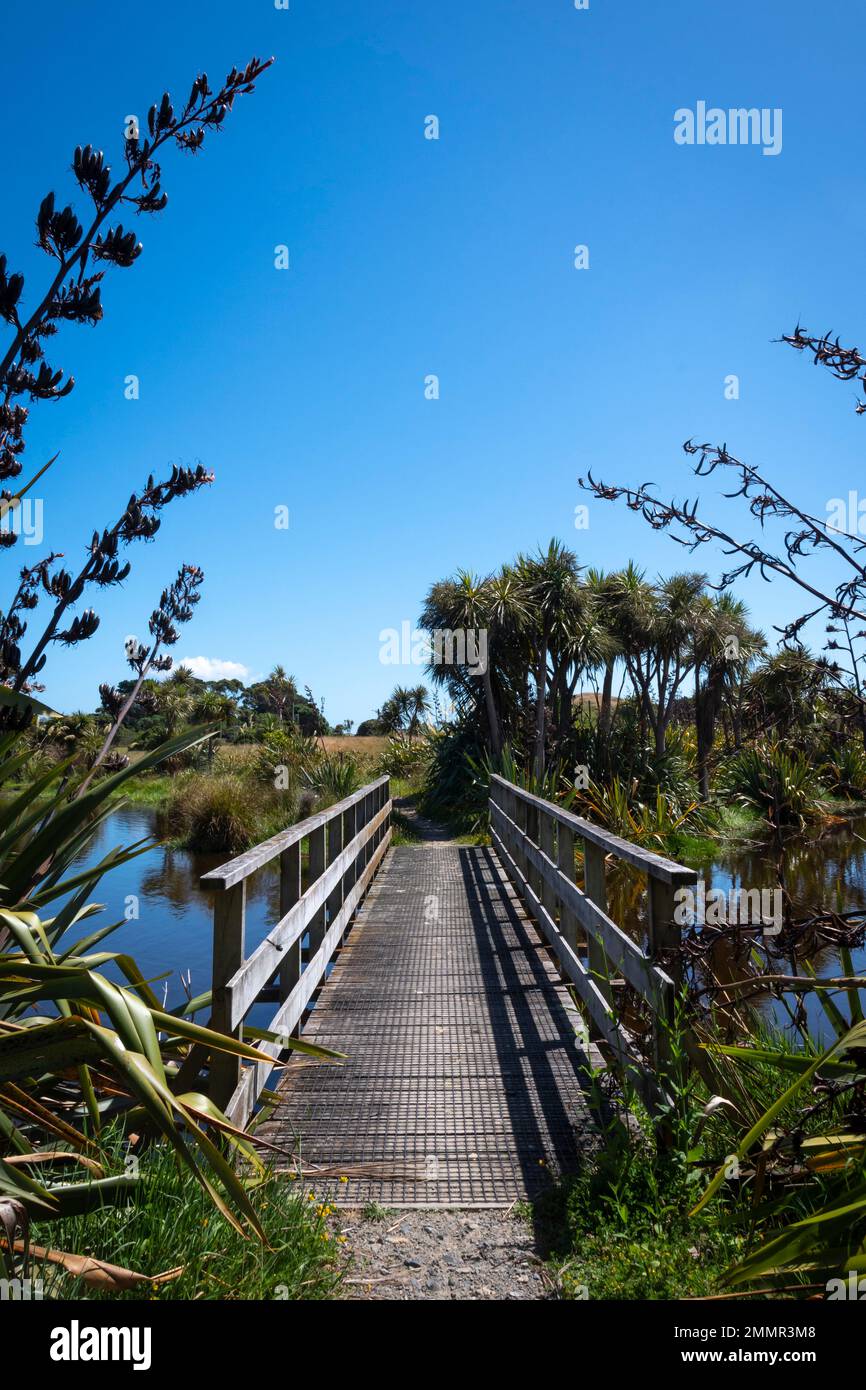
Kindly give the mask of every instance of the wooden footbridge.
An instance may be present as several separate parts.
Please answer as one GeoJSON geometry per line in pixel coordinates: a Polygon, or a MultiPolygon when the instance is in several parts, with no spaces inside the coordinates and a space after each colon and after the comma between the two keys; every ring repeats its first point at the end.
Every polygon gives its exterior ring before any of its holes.
{"type": "Polygon", "coordinates": [[[385,777],[204,876],[203,883],[214,889],[213,1023],[239,1038],[252,1005],[271,998],[278,1006],[269,1027],[278,1040],[261,1045],[283,1070],[218,1054],[209,1061],[210,1092],[240,1126],[254,1120],[254,1134],[283,1154],[279,1165],[301,1172],[335,1200],[351,1206],[374,1200],[388,1206],[504,1206],[535,1195],[559,1174],[574,1170],[598,1136],[596,1072],[609,1065],[628,1079],[663,1127],[666,1110],[667,1043],[676,993],[674,891],[697,881],[694,875],[496,777],[490,789],[491,847],[436,844],[392,846],[390,786],[385,777]],[[646,942],[639,946],[606,915],[605,864],[611,858],[626,860],[647,878],[646,942]],[[245,949],[245,896],[248,879],[276,861],[279,867],[279,920],[249,956],[245,949]],[[284,1048],[291,1035],[340,1052],[344,1062],[323,1062],[284,1048]]]}

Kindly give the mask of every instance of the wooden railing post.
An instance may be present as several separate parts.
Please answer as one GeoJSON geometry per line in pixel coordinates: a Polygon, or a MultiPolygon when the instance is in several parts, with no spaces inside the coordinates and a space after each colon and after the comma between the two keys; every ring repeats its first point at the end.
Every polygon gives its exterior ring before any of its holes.
{"type": "MultiPolygon", "coordinates": [[[[359,832],[367,827],[371,818],[371,795],[369,792],[361,801],[356,809],[358,817],[357,828],[359,832]]],[[[372,853],[372,849],[369,839],[362,849],[358,858],[358,866],[359,876],[363,873],[372,853]]]]}
{"type": "Polygon", "coordinates": [[[673,884],[663,881],[650,872],[648,876],[649,903],[648,918],[648,940],[650,954],[661,961],[668,974],[675,979],[680,968],[679,951],[681,943],[681,929],[675,920],[675,889],[673,884]]]}
{"type": "MultiPolygon", "coordinates": [[[[360,853],[347,853],[349,843],[389,805],[390,787],[388,779],[369,784],[327,810],[281,832],[202,877],[202,885],[215,890],[212,971],[212,1027],[241,1039],[244,1019],[255,1004],[279,998],[279,1007],[268,1028],[278,1037],[259,1046],[268,1057],[277,1060],[285,1037],[297,1033],[346,929],[383,856],[388,817],[372,833],[360,853]],[[248,877],[273,862],[279,861],[279,919],[248,958],[245,952],[245,893],[248,877]],[[308,885],[302,872],[304,843],[308,846],[308,885]],[[309,933],[309,961],[302,958],[302,944],[309,933]]],[[[194,1084],[205,1061],[209,1059],[209,1093],[235,1123],[245,1125],[271,1070],[268,1060],[244,1067],[240,1059],[218,1053],[211,1055],[204,1043],[191,1048],[179,1071],[187,1089],[194,1084]]]]}
{"type": "Polygon", "coordinates": [[[498,778],[490,784],[491,834],[510,880],[531,911],[531,898],[540,902],[537,918],[538,931],[558,958],[560,970],[577,992],[593,1036],[602,1040],[626,1082],[635,1089],[654,1118],[660,1142],[669,1143],[673,1128],[670,1105],[677,1103],[679,1076],[676,1071],[683,1056],[704,1075],[705,1059],[688,1028],[675,1037],[677,988],[681,973],[681,930],[675,919],[678,887],[692,886],[698,880],[695,871],[631,843],[550,802],[498,778]],[[649,891],[649,939],[645,950],[608,916],[604,858],[609,854],[647,874],[649,891]],[[652,1017],[649,1056],[640,1049],[622,1017],[614,987],[614,976],[644,1000],[652,1017]],[[575,884],[575,843],[579,839],[584,851],[583,889],[575,884]],[[577,951],[585,940],[587,960],[581,960],[577,951]]]}
{"type": "MultiPolygon", "coordinates": [[[[302,889],[301,842],[297,841],[280,854],[280,895],[279,902],[280,918],[284,917],[295,903],[300,900],[302,889]]],[[[279,975],[279,994],[280,1002],[284,1002],[301,977],[302,969],[302,946],[300,937],[286,949],[279,975]]]]}
{"type": "MultiPolygon", "coordinates": [[[[602,848],[585,839],[583,843],[584,861],[584,880],[586,896],[603,912],[607,913],[607,901],[605,877],[605,854],[602,848]]],[[[587,965],[594,982],[607,1003],[612,1007],[612,989],[610,979],[610,968],[602,944],[592,932],[587,931],[587,965]]]]}
{"type": "MultiPolygon", "coordinates": [[[[555,864],[556,860],[555,837],[556,826],[553,817],[543,810],[539,815],[539,846],[544,854],[555,864]]],[[[541,901],[553,919],[557,900],[555,890],[549,883],[546,877],[542,875],[541,888],[541,901]]]]}
{"type": "MultiPolygon", "coordinates": [[[[242,1034],[242,1020],[233,1026],[225,987],[244,961],[245,949],[245,880],[217,893],[214,904],[212,975],[212,1026],[215,1030],[240,1038],[242,1034]]],[[[225,1107],[238,1085],[241,1074],[241,1060],[221,1051],[211,1055],[209,1091],[211,1099],[221,1108],[225,1107]]]]}
{"type": "MultiPolygon", "coordinates": [[[[674,981],[675,989],[679,987],[681,972],[679,949],[681,942],[681,929],[675,920],[675,889],[673,884],[663,881],[650,873],[648,877],[648,948],[650,957],[662,966],[674,981]]],[[[661,1088],[673,1098],[678,1080],[674,1070],[673,1032],[675,1025],[676,996],[673,991],[664,998],[665,1010],[652,1015],[652,1052],[654,1069],[661,1088]]],[[[669,1121],[665,1120],[660,1127],[660,1141],[669,1145],[673,1137],[669,1121]]]]}
{"type": "MultiPolygon", "coordinates": [[[[520,795],[519,790],[515,788],[514,797],[514,818],[519,830],[524,836],[527,832],[528,816],[528,808],[526,803],[520,795]]],[[[515,849],[515,858],[524,881],[528,882],[528,859],[522,846],[515,849]]]]}
{"type": "MultiPolygon", "coordinates": [[[[342,815],[337,815],[328,824],[328,845],[327,850],[328,864],[332,864],[341,852],[345,844],[344,833],[344,819],[342,815]]],[[[328,923],[334,920],[339,911],[344,899],[344,880],[342,876],[339,882],[327,900],[327,919],[328,923]]]]}
{"type": "MultiPolygon", "coordinates": [[[[525,832],[532,845],[539,846],[539,812],[536,806],[525,802],[525,832]]],[[[541,897],[541,876],[536,868],[528,859],[524,868],[525,877],[537,896],[541,897]]]]}
{"type": "MultiPolygon", "coordinates": [[[[498,798],[496,802],[503,814],[513,821],[517,820],[517,800],[511,788],[507,788],[499,784],[495,784],[498,798]]],[[[518,854],[516,840],[516,832],[509,827],[500,830],[503,841],[514,858],[518,863],[518,854]]]]}
{"type": "MultiPolygon", "coordinates": [[[[309,882],[311,886],[325,872],[327,851],[326,840],[326,826],[322,825],[311,831],[308,838],[309,848],[309,882]]],[[[324,935],[326,906],[323,904],[311,918],[309,926],[309,959],[313,957],[321,944],[324,935]]]]}
{"type": "MultiPolygon", "coordinates": [[[[357,804],[353,804],[343,815],[343,827],[344,845],[349,845],[360,829],[360,823],[357,804]]],[[[347,870],[343,880],[344,888],[344,896],[351,892],[358,875],[357,859],[354,859],[347,870]]]]}
{"type": "MultiPolygon", "coordinates": [[[[562,873],[566,875],[570,882],[575,883],[575,840],[574,833],[570,828],[560,824],[558,828],[557,851],[557,864],[562,873]]],[[[578,925],[576,917],[564,904],[560,902],[559,927],[566,942],[576,954],[578,947],[578,925]]]]}

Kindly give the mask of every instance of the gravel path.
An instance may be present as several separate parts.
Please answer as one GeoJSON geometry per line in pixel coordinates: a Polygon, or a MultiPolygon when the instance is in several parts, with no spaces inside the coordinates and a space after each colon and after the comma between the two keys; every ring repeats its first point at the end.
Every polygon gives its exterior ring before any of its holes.
{"type": "Polygon", "coordinates": [[[552,1284],[536,1252],[529,1222],[513,1211],[477,1209],[458,1210],[388,1211],[382,1219],[372,1220],[361,1211],[344,1209],[336,1215],[336,1228],[347,1237],[344,1247],[351,1257],[342,1297],[349,1299],[405,1301],[410,1300],[540,1300],[554,1296],[552,1284]]]}

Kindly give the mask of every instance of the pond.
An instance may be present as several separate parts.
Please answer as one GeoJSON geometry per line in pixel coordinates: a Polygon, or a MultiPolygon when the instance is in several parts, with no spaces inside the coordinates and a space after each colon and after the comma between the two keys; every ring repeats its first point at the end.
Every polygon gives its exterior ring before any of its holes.
{"type": "MultiPolygon", "coordinates": [[[[131,955],[159,998],[165,997],[170,1008],[211,988],[213,892],[200,888],[200,876],[231,858],[231,853],[199,853],[156,844],[129,862],[107,872],[92,895],[92,900],[105,905],[105,914],[82,927],[81,934],[109,921],[123,923],[106,941],[103,949],[131,955]]],[[[78,859],[81,864],[94,864],[118,846],[127,846],[157,834],[157,814],[150,808],[128,806],[117,809],[99,828],[94,839],[78,859]]],[[[248,952],[258,945],[279,916],[279,886],[276,868],[267,868],[247,880],[246,945],[248,952]]],[[[250,1013],[248,1021],[265,1026],[273,1011],[272,1005],[250,1013]]]]}
{"type": "MultiPolygon", "coordinates": [[[[205,854],[155,845],[127,864],[106,874],[93,897],[107,907],[101,922],[122,921],[121,927],[104,943],[107,949],[131,954],[160,997],[165,992],[169,1007],[210,988],[212,929],[212,894],[199,887],[200,876],[232,856],[225,853],[205,854]]],[[[829,824],[789,844],[786,851],[786,875],[798,917],[823,906],[840,911],[866,906],[866,816],[829,824]]],[[[702,875],[707,890],[776,887],[775,861],[766,845],[753,845],[722,849],[711,859],[694,865],[702,875]]],[[[157,833],[156,815],[151,808],[121,807],[100,828],[81,860],[93,864],[118,845],[127,845],[157,833]]],[[[263,870],[247,882],[247,951],[255,947],[278,918],[278,884],[276,870],[263,870]]],[[[626,873],[614,877],[609,885],[610,913],[639,940],[646,924],[642,881],[626,873]]],[[[805,1002],[811,1032],[823,1040],[830,1035],[821,1005],[811,995],[805,1002]]],[[[836,949],[828,945],[813,959],[816,970],[826,976],[843,973],[836,949]]],[[[784,1025],[788,1015],[776,1001],[766,1001],[764,1012],[784,1025]]],[[[866,947],[852,951],[854,969],[866,972],[866,947]]],[[[249,1021],[265,1025],[273,1006],[252,1013],[249,1021]]],[[[787,973],[790,965],[783,957],[779,969],[787,973]]]]}
{"type": "MultiPolygon", "coordinates": [[[[850,818],[835,818],[786,843],[784,862],[786,885],[792,899],[795,920],[820,911],[866,909],[866,816],[850,818]]],[[[702,877],[706,893],[716,889],[727,895],[733,890],[775,889],[778,884],[776,858],[770,846],[763,842],[722,847],[708,858],[689,861],[702,877]]],[[[646,925],[646,903],[643,881],[628,871],[616,875],[609,884],[609,908],[612,916],[637,940],[644,940],[646,925]]],[[[815,1039],[828,1043],[834,1036],[818,997],[809,993],[804,999],[808,1029],[815,1039]]],[[[824,978],[845,974],[836,946],[826,945],[812,957],[812,966],[824,978]]],[[[714,963],[718,977],[725,982],[744,977],[743,960],[729,952],[726,962],[723,951],[714,963]]],[[[780,1002],[767,996],[759,1004],[762,1013],[784,1028],[790,1025],[790,1014],[780,1002]]],[[[857,973],[866,973],[866,946],[851,949],[853,967],[857,973]]],[[[789,956],[776,955],[773,969],[782,974],[794,973],[789,956]]],[[[795,973],[806,973],[801,962],[795,973]]]]}

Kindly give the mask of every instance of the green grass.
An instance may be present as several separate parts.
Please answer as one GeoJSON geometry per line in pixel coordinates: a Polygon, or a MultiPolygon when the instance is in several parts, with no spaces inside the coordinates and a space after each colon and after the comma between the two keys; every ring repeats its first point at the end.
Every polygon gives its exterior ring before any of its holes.
{"type": "Polygon", "coordinates": [[[255,1192],[254,1199],[268,1239],[268,1246],[236,1234],[196,1184],[179,1171],[170,1154],[160,1147],[141,1159],[141,1195],[126,1207],[108,1207],[87,1216],[48,1223],[33,1222],[32,1242],[58,1250],[89,1255],[152,1277],[182,1265],[181,1277],[161,1284],[146,1284],[131,1292],[106,1294],[91,1288],[49,1263],[34,1269],[32,1274],[43,1279],[46,1298],[110,1298],[267,1300],[271,1299],[324,1300],[336,1295],[346,1261],[328,1223],[328,1209],[310,1198],[309,1189],[283,1176],[270,1176],[255,1192]]]}
{"type": "MultiPolygon", "coordinates": [[[[160,811],[159,836],[175,848],[236,852],[263,841],[295,821],[297,809],[297,794],[277,793],[270,784],[254,778],[233,749],[230,760],[221,749],[213,768],[176,775],[147,774],[131,779],[116,799],[160,811]]],[[[418,843],[419,837],[399,811],[394,814],[394,844],[418,843]]],[[[418,780],[402,777],[391,779],[391,797],[418,796],[418,780]]],[[[337,799],[336,795],[320,794],[315,797],[316,809],[325,809],[337,799]]],[[[369,768],[364,771],[364,780],[375,780],[369,768]]]]}
{"type": "MultiPolygon", "coordinates": [[[[673,1142],[670,1149],[658,1150],[646,1112],[631,1094],[628,1099],[631,1121],[607,1114],[600,1148],[581,1172],[554,1186],[525,1212],[561,1297],[573,1299],[656,1300],[698,1298],[730,1293],[746,1299],[767,1295],[800,1299],[823,1282],[823,1275],[809,1268],[808,1262],[740,1283],[727,1282],[732,1269],[749,1253],[796,1222],[806,1220],[827,1198],[835,1179],[815,1174],[804,1182],[792,1149],[781,1148],[778,1162],[766,1171],[759,1168],[754,1151],[700,1210],[690,1215],[716,1172],[739,1147],[747,1130],[789,1089],[793,1075],[779,1060],[804,1053],[785,1031],[757,1022],[750,1040],[758,1057],[732,1062],[726,1078],[742,1087],[738,1106],[722,1106],[707,1114],[708,1092],[679,1049],[683,1076],[674,1082],[673,1142]]],[[[773,1131],[799,1138],[831,1132],[846,1112],[845,1101],[813,1111],[813,1095],[796,1095],[773,1117],[773,1131]]],[[[851,1250],[862,1240],[862,1224],[851,1228],[851,1250]]],[[[843,1256],[833,1252],[828,1265],[841,1267],[843,1256]]],[[[855,1189],[862,1176],[857,1169],[850,1176],[855,1189]]]]}
{"type": "Polygon", "coordinates": [[[171,794],[173,779],[169,774],[143,774],[138,777],[134,777],[119,790],[114,798],[137,805],[143,805],[159,808],[167,802],[171,794]]]}
{"type": "Polygon", "coordinates": [[[722,1276],[741,1250],[743,1238],[725,1228],[721,1204],[717,1203],[705,1216],[689,1220],[687,1213],[696,1195],[677,1157],[661,1158],[650,1141],[642,1138],[625,1145],[614,1142],[579,1175],[560,1184],[536,1201],[529,1217],[555,1283],[563,1299],[662,1300],[705,1296],[719,1291],[722,1276]]]}
{"type": "Polygon", "coordinates": [[[420,781],[419,777],[393,776],[390,779],[390,790],[392,799],[397,798],[409,797],[416,798],[420,790],[420,781]]]}
{"type": "Polygon", "coordinates": [[[205,851],[237,852],[263,841],[298,820],[299,798],[297,787],[278,792],[272,785],[235,771],[220,771],[215,773],[185,772],[175,779],[171,797],[160,816],[160,831],[179,847],[205,851]]]}
{"type": "Polygon", "coordinates": [[[361,1213],[363,1219],[370,1222],[379,1223],[383,1222],[395,1215],[394,1210],[386,1207],[375,1201],[369,1201],[364,1206],[361,1213]]]}
{"type": "Polygon", "coordinates": [[[766,819],[751,808],[729,803],[719,806],[719,838],[723,840],[731,840],[743,837],[750,838],[765,831],[766,819]]]}

